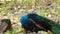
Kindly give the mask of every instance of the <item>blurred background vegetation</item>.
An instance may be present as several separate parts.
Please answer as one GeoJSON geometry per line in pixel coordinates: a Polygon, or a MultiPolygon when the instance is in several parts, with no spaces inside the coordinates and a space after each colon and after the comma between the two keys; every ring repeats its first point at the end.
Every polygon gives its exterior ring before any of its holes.
{"type": "MultiPolygon", "coordinates": [[[[59,23],[57,24],[60,24],[60,0],[0,0],[0,19],[9,18],[11,20],[13,29],[12,34],[21,34],[23,30],[21,27],[21,25],[19,21],[20,17],[25,14],[27,14],[31,12],[34,12],[42,16],[52,20],[59,23]]],[[[10,32],[8,31],[5,33],[8,34],[10,32]]]]}

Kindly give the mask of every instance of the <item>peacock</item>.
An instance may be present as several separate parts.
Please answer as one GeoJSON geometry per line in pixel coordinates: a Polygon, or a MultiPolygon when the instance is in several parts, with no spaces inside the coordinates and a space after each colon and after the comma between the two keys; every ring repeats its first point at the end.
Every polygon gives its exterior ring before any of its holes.
{"type": "MultiPolygon", "coordinates": [[[[56,24],[55,22],[51,20],[41,16],[35,13],[28,13],[30,14],[23,15],[20,19],[20,24],[21,22],[23,29],[24,27],[24,29],[27,34],[27,31],[34,32],[38,33],[36,32],[41,31],[49,32],[48,31],[48,30],[54,33],[54,34],[58,34],[57,33],[57,32],[53,30],[59,29],[60,31],[59,27],[60,25],[56,24]]],[[[58,33],[59,34],[59,31],[58,33]]]]}

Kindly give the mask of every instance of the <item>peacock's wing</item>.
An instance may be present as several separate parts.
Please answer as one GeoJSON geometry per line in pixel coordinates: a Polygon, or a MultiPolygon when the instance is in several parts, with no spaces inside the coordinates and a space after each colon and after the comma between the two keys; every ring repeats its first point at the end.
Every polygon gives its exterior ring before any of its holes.
{"type": "Polygon", "coordinates": [[[35,19],[39,21],[38,24],[39,22],[46,23],[46,22],[50,24],[51,24],[52,28],[52,31],[56,34],[60,34],[60,25],[51,20],[41,16],[37,16],[36,18],[38,19],[35,19]]]}

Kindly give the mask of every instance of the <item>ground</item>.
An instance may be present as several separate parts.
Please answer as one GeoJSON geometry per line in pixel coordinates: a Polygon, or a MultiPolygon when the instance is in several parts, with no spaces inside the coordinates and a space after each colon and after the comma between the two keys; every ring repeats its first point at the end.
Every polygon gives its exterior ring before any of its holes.
{"type": "MultiPolygon", "coordinates": [[[[18,1],[20,0],[16,0],[12,1],[14,0],[6,1],[2,1],[0,0],[0,19],[8,18],[12,21],[12,25],[13,29],[12,34],[16,34],[18,32],[20,34],[23,30],[21,27],[21,25],[19,21],[20,17],[25,14],[27,14],[31,12],[34,12],[42,16],[52,20],[59,23],[57,24],[60,24],[60,0],[45,0],[47,1],[43,0],[38,0],[40,1],[36,0],[22,0],[18,1]],[[20,30],[17,30],[18,29],[20,30]]],[[[60,29],[55,28],[56,33],[57,32],[60,34],[59,32],[60,30],[60,29]]],[[[6,34],[10,33],[9,32],[8,30],[6,34]]]]}

